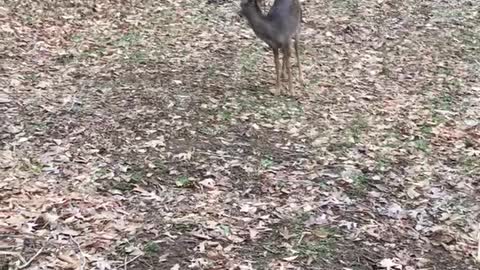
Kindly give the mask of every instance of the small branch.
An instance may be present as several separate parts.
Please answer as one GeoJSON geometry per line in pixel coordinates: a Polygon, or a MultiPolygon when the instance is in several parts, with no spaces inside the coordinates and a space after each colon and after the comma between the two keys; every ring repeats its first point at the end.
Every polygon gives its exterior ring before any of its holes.
{"type": "Polygon", "coordinates": [[[76,245],[80,253],[80,257],[81,263],[80,270],[84,270],[85,269],[86,261],[84,254],[78,242],[70,235],[70,238],[72,242],[76,245]]]}
{"type": "Polygon", "coordinates": [[[12,238],[32,239],[39,238],[38,236],[31,234],[29,234],[25,233],[24,235],[8,234],[0,234],[0,237],[3,238],[11,237],[12,238]]]}
{"type": "Polygon", "coordinates": [[[280,253],[281,255],[281,252],[275,251],[265,246],[262,246],[264,249],[273,254],[279,255],[280,253]]]}
{"type": "Polygon", "coordinates": [[[35,255],[31,258],[24,264],[18,267],[18,269],[24,269],[28,267],[43,251],[45,247],[46,246],[41,246],[43,247],[39,249],[35,255]]]}
{"type": "Polygon", "coordinates": [[[0,251],[0,255],[7,255],[14,256],[18,257],[21,262],[25,264],[26,262],[26,261],[23,257],[19,252],[5,251],[0,251]]]}
{"type": "Polygon", "coordinates": [[[11,98],[13,102],[20,106],[21,107],[25,109],[26,107],[21,101],[12,94],[3,90],[1,91],[0,92],[1,92],[5,94],[11,98]]]}
{"type": "Polygon", "coordinates": [[[480,264],[480,222],[478,225],[477,238],[478,242],[477,251],[477,262],[479,262],[480,264]]]}
{"type": "Polygon", "coordinates": [[[143,255],[138,255],[136,256],[132,259],[128,261],[127,262],[125,257],[124,269],[127,269],[127,265],[131,263],[137,259],[141,256],[143,255]]]}
{"type": "Polygon", "coordinates": [[[18,268],[19,270],[27,268],[43,251],[45,248],[47,243],[50,238],[49,236],[48,238],[45,242],[45,243],[37,252],[34,256],[30,258],[27,262],[22,265],[21,264],[18,268]]]}
{"type": "Polygon", "coordinates": [[[310,233],[308,232],[303,232],[301,235],[301,236],[296,245],[297,246],[299,246],[301,243],[305,235],[310,235],[310,233]]]}

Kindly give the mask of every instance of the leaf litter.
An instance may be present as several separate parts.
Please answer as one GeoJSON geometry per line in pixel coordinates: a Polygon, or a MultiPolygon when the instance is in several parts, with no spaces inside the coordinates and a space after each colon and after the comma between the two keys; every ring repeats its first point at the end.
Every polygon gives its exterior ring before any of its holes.
{"type": "Polygon", "coordinates": [[[134,1],[120,5],[114,1],[34,1],[10,2],[0,9],[1,35],[0,126],[0,267],[8,269],[358,269],[478,269],[480,145],[479,19],[476,1],[303,1],[302,60],[305,70],[305,95],[297,100],[268,94],[274,79],[272,58],[236,13],[239,5],[234,1],[181,1],[134,1]]]}

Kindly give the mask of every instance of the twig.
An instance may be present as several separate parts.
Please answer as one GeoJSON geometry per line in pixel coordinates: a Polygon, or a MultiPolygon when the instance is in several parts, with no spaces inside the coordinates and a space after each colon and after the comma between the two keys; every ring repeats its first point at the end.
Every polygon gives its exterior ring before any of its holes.
{"type": "Polygon", "coordinates": [[[35,255],[31,258],[24,264],[18,267],[18,269],[24,269],[28,267],[36,258],[37,257],[42,253],[45,247],[46,246],[41,246],[43,247],[39,249],[35,255]]]}
{"type": "Polygon", "coordinates": [[[301,243],[305,235],[310,235],[310,233],[308,232],[303,232],[301,235],[301,236],[296,245],[299,246],[301,243]]]}
{"type": "Polygon", "coordinates": [[[266,247],[267,246],[262,246],[264,249],[273,254],[277,254],[277,255],[282,253],[280,252],[278,252],[266,247]]]}
{"type": "Polygon", "coordinates": [[[25,109],[26,107],[21,101],[12,94],[3,90],[1,92],[5,94],[11,98],[13,102],[20,106],[21,107],[25,109]]]}
{"type": "Polygon", "coordinates": [[[76,102],[75,101],[75,97],[76,93],[74,93],[72,99],[70,107],[67,111],[70,111],[68,112],[72,111],[73,107],[74,107],[76,102]]]}
{"type": "Polygon", "coordinates": [[[480,264],[480,222],[478,225],[477,238],[478,242],[477,251],[477,262],[479,262],[480,264]]]}
{"type": "Polygon", "coordinates": [[[85,268],[86,262],[84,254],[79,244],[72,236],[71,234],[70,237],[70,238],[72,242],[76,245],[80,253],[80,257],[81,263],[80,270],[84,270],[85,268]]]}
{"type": "Polygon", "coordinates": [[[142,256],[141,254],[136,256],[130,260],[125,262],[124,265],[124,269],[127,269],[127,265],[131,263],[137,259],[141,256],[142,256]]]}
{"type": "Polygon", "coordinates": [[[49,236],[48,238],[45,242],[45,243],[37,252],[34,256],[30,258],[27,262],[22,265],[21,264],[18,268],[19,270],[27,268],[43,251],[45,248],[47,243],[50,238],[49,236]]]}
{"type": "Polygon", "coordinates": [[[0,251],[0,255],[6,255],[15,256],[19,258],[19,259],[22,263],[26,263],[26,261],[23,257],[19,252],[5,251],[0,251]]]}
{"type": "Polygon", "coordinates": [[[29,238],[27,239],[41,238],[37,236],[30,233],[24,233],[24,235],[8,234],[0,234],[0,238],[9,238],[7,237],[16,238],[24,238],[22,239],[29,238]]]}

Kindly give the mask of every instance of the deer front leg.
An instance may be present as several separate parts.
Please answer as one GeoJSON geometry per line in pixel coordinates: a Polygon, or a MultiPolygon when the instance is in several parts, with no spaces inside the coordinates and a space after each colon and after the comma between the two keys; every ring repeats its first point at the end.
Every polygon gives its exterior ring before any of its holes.
{"type": "Polygon", "coordinates": [[[281,93],[280,76],[280,65],[279,52],[278,48],[272,48],[273,50],[275,67],[276,75],[276,89],[277,93],[275,94],[279,94],[281,93]]]}

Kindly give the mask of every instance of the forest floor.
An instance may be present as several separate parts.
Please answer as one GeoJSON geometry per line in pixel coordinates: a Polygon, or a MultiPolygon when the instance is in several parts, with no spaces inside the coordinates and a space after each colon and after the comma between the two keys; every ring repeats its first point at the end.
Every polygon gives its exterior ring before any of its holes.
{"type": "Polygon", "coordinates": [[[480,1],[302,0],[304,16],[300,43],[305,85],[298,84],[296,64],[293,68],[295,88],[303,93],[297,97],[273,95],[274,71],[272,54],[237,14],[239,1],[202,0],[88,1],[7,1],[0,9],[0,269],[406,269],[478,269],[480,216],[480,1]]]}

